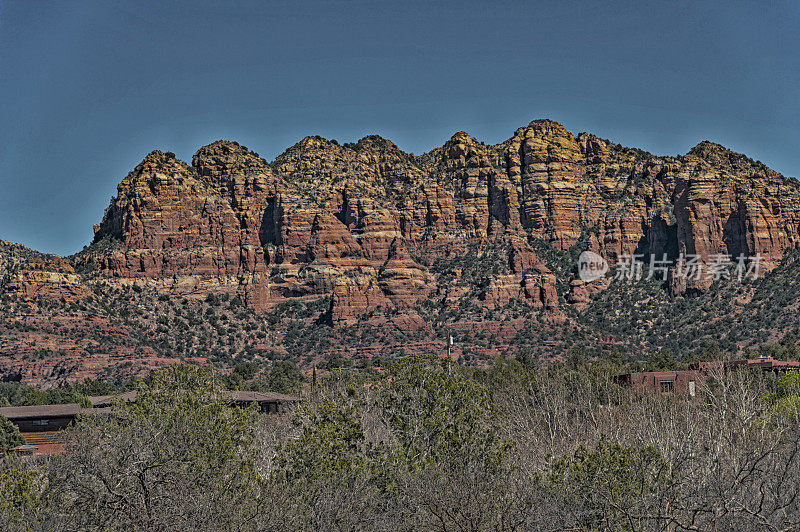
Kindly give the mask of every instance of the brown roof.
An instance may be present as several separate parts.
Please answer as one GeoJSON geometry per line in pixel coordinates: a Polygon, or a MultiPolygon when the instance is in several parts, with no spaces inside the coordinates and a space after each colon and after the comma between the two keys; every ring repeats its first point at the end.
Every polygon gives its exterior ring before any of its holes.
{"type": "Polygon", "coordinates": [[[112,402],[116,397],[127,402],[135,401],[137,395],[137,391],[129,391],[118,394],[94,396],[90,396],[89,398],[94,408],[101,407],[111,406],[112,402]]]}
{"type": "Polygon", "coordinates": [[[292,402],[298,402],[300,399],[294,396],[272,392],[239,391],[232,391],[227,393],[231,400],[239,402],[275,402],[279,403],[292,402]]]}
{"type": "Polygon", "coordinates": [[[47,455],[56,454],[62,452],[64,448],[64,441],[63,434],[59,431],[43,431],[39,432],[21,432],[26,444],[36,448],[33,454],[38,455],[47,455]]]}
{"type": "Polygon", "coordinates": [[[81,406],[75,403],[70,403],[66,404],[44,405],[8,407],[0,407],[0,414],[8,419],[33,419],[47,417],[72,417],[82,410],[81,406]]]}
{"type": "MultiPolygon", "coordinates": [[[[75,403],[62,404],[7,407],[0,408],[0,414],[8,419],[33,419],[49,417],[75,417],[79,412],[90,413],[104,413],[108,412],[114,398],[118,398],[128,401],[135,401],[137,392],[133,391],[115,395],[94,396],[89,398],[93,405],[92,409],[86,409],[75,403]]],[[[285,403],[300,401],[299,397],[272,392],[238,391],[231,391],[224,394],[233,402],[285,403]]]]}
{"type": "Polygon", "coordinates": [[[669,371],[661,371],[639,372],[634,372],[629,375],[636,376],[645,376],[659,378],[664,378],[675,377],[679,375],[683,375],[696,374],[698,370],[673,370],[669,371]]]}
{"type": "Polygon", "coordinates": [[[34,445],[22,444],[24,445],[17,446],[11,449],[11,451],[25,453],[34,453],[38,448],[39,447],[34,445]]]}
{"type": "MultiPolygon", "coordinates": [[[[223,394],[235,402],[273,402],[282,403],[299,401],[299,398],[289,395],[272,392],[238,391],[228,391],[223,394]]],[[[128,401],[135,401],[137,395],[137,391],[131,391],[120,394],[112,395],[94,396],[89,398],[95,408],[111,406],[113,399],[118,398],[128,401]]]]}

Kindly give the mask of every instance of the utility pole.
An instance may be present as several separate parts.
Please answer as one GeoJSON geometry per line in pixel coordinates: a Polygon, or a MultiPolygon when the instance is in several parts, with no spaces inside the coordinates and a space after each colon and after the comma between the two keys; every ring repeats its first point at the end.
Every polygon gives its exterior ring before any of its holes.
{"type": "Polygon", "coordinates": [[[448,359],[451,359],[451,347],[453,343],[453,339],[452,334],[448,333],[449,337],[448,342],[448,359]]]}
{"type": "Polygon", "coordinates": [[[452,374],[451,373],[451,365],[452,361],[451,352],[451,348],[453,344],[453,338],[452,334],[448,331],[448,353],[447,351],[448,357],[448,375],[452,374]]]}

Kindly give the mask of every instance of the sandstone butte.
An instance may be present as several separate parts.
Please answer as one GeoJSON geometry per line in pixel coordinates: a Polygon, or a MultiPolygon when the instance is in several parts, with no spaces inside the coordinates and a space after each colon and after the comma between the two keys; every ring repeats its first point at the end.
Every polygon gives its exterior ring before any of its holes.
{"type": "MultiPolygon", "coordinates": [[[[461,251],[470,243],[506,241],[510,273],[489,278],[480,297],[484,305],[499,306],[516,297],[548,309],[556,309],[555,278],[529,245],[537,239],[565,251],[588,234],[586,249],[597,252],[613,265],[623,253],[695,253],[706,259],[716,254],[760,256],[766,271],[778,263],[785,250],[800,243],[800,187],[797,182],[706,140],[681,157],[657,157],[635,149],[628,149],[586,133],[575,136],[558,123],[536,119],[500,145],[488,146],[459,131],[442,147],[418,157],[403,152],[394,143],[373,135],[345,146],[319,137],[307,137],[270,163],[236,142],[219,141],[198,150],[190,165],[169,154],[154,150],[123,180],[95,232],[94,245],[69,260],[31,258],[2,284],[7,293],[31,296],[52,290],[59,296],[80,297],[88,288],[71,264],[96,267],[102,275],[122,282],[148,283],[169,294],[203,296],[210,292],[238,294],[255,310],[264,310],[290,298],[332,294],[331,320],[340,323],[382,306],[409,308],[430,295],[433,274],[426,265],[461,251]]],[[[589,287],[574,281],[570,301],[582,301],[589,287]]],[[[675,282],[672,290],[703,289],[704,279],[690,287],[675,282]]]]}
{"type": "MultiPolygon", "coordinates": [[[[32,257],[3,272],[2,291],[21,298],[48,294],[71,301],[87,295],[97,283],[146,285],[170,296],[201,298],[210,293],[238,295],[250,308],[262,313],[287,300],[329,297],[328,323],[340,327],[377,308],[393,308],[413,316],[415,307],[427,299],[448,301],[467,294],[455,284],[462,272],[434,267],[440,260],[457,256],[473,244],[502,243],[506,270],[486,274],[474,291],[479,306],[496,309],[516,299],[551,313],[560,313],[556,274],[546,267],[534,244],[545,243],[558,250],[590,249],[614,264],[623,253],[698,254],[706,261],[715,254],[761,256],[764,271],[776,266],[786,250],[800,243],[800,183],[712,142],[703,141],[681,157],[662,157],[621,146],[587,133],[576,135],[551,120],[535,120],[498,145],[487,145],[460,131],[441,147],[420,156],[404,153],[392,142],[373,135],[345,145],[315,136],[305,138],[269,163],[237,142],[219,141],[199,149],[189,165],[168,152],[153,151],[120,182],[87,250],[65,259],[32,257]]],[[[608,283],[565,279],[570,290],[563,302],[580,307],[608,283]]],[[[706,280],[683,282],[672,275],[669,290],[677,294],[707,289],[706,280]]]]}

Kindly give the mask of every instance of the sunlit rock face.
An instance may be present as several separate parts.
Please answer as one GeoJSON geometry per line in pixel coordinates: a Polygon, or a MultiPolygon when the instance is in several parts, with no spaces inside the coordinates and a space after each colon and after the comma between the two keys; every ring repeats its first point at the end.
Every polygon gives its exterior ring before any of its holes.
{"type": "MultiPolygon", "coordinates": [[[[786,249],[799,245],[800,193],[797,183],[745,157],[706,140],[681,157],[659,157],[584,133],[575,136],[563,126],[549,120],[535,120],[501,144],[487,145],[460,131],[441,147],[418,157],[404,152],[390,141],[374,135],[345,145],[318,137],[306,137],[269,163],[236,142],[219,141],[198,150],[190,165],[165,152],[153,151],[122,182],[96,231],[95,244],[72,260],[82,271],[88,264],[110,279],[147,282],[168,293],[202,298],[208,293],[233,293],[259,312],[293,298],[331,296],[330,320],[342,323],[378,308],[410,309],[427,298],[453,298],[442,286],[442,273],[432,266],[463,251],[470,244],[502,244],[507,250],[504,267],[486,274],[474,292],[476,304],[495,309],[515,299],[557,312],[556,278],[530,245],[543,242],[558,250],[594,251],[614,266],[624,254],[699,254],[703,262],[717,254],[761,256],[764,271],[775,266],[786,249]]],[[[580,305],[606,285],[573,283],[575,293],[565,301],[580,305]]],[[[674,293],[707,288],[704,280],[671,284],[674,293]]],[[[12,285],[16,293],[26,293],[25,280],[17,276],[12,285]]]]}
{"type": "MultiPolygon", "coordinates": [[[[186,360],[236,360],[242,353],[267,359],[290,356],[310,367],[332,352],[356,358],[442,351],[444,333],[463,338],[462,353],[483,357],[512,355],[522,345],[546,350],[575,335],[603,334],[586,330],[574,311],[590,316],[595,300],[610,296],[611,277],[630,255],[668,257],[672,265],[680,255],[694,255],[707,267],[718,255],[761,257],[761,273],[773,268],[800,240],[800,185],[753,160],[706,141],[680,157],[659,157],[584,133],[576,135],[551,120],[538,120],[518,129],[505,141],[491,146],[459,131],[441,147],[419,156],[403,152],[393,142],[374,135],[348,145],[314,136],[303,139],[270,162],[235,142],[219,141],[199,149],[189,165],[168,152],[153,151],[123,179],[95,231],[94,242],[79,254],[61,259],[0,240],[0,301],[9,312],[0,335],[0,377],[48,386],[118,370],[141,376],[153,369],[186,360]],[[578,261],[583,251],[609,276],[581,278],[578,261]]],[[[709,278],[684,278],[671,268],[663,286],[675,296],[697,294],[709,289],[709,278]]]]}

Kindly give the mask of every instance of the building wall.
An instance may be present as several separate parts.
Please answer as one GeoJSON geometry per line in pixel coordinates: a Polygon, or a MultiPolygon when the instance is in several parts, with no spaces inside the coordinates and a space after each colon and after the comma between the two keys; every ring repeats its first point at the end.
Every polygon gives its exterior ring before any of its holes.
{"type": "Polygon", "coordinates": [[[75,416],[53,416],[51,417],[45,417],[34,419],[12,419],[11,421],[19,428],[20,432],[38,432],[57,431],[66,428],[70,423],[74,421],[75,416]]]}
{"type": "Polygon", "coordinates": [[[707,380],[707,376],[696,370],[681,370],[679,371],[647,372],[633,373],[621,376],[619,383],[629,385],[635,390],[650,392],[665,393],[673,393],[679,395],[688,395],[692,390],[692,385],[689,383],[693,383],[695,394],[698,386],[707,380]]]}

